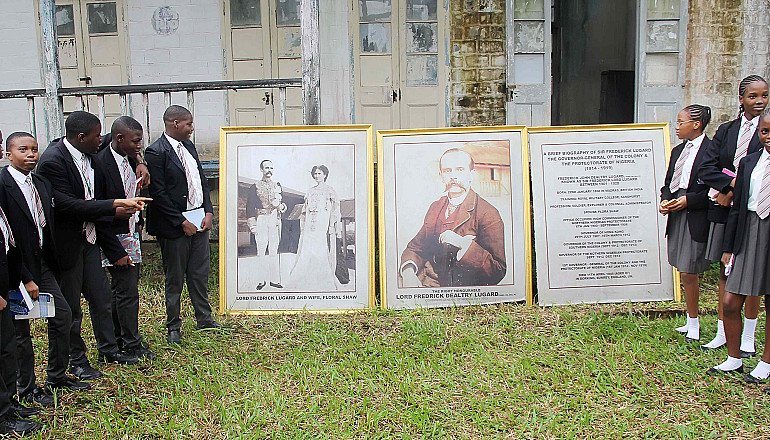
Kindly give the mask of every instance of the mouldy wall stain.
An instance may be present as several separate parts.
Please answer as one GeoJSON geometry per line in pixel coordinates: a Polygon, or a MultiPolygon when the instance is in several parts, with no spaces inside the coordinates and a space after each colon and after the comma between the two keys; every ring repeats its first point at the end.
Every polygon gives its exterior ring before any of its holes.
{"type": "Polygon", "coordinates": [[[451,51],[450,80],[451,126],[498,125],[505,124],[505,79],[506,63],[505,40],[505,0],[451,0],[450,5],[450,45],[451,51]]]}

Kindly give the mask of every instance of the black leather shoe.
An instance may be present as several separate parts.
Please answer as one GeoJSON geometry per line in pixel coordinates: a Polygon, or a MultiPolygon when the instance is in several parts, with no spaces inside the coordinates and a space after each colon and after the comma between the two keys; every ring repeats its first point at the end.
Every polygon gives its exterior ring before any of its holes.
{"type": "Polygon", "coordinates": [[[283,288],[283,286],[279,283],[275,283],[271,282],[269,283],[271,287],[278,288],[283,288]]]}
{"type": "Polygon", "coordinates": [[[31,392],[21,395],[20,398],[21,401],[27,404],[35,403],[41,406],[46,407],[53,405],[54,399],[52,395],[45,390],[47,389],[40,387],[36,386],[31,392]]]}
{"type": "Polygon", "coordinates": [[[748,352],[741,350],[740,355],[741,353],[741,358],[746,359],[754,357],[756,355],[756,351],[750,352],[748,352]]]}
{"type": "Polygon", "coordinates": [[[770,395],[770,387],[766,388],[762,391],[766,394],[770,395]]]}
{"type": "Polygon", "coordinates": [[[688,343],[696,343],[700,341],[699,339],[689,338],[690,337],[685,337],[685,342],[688,343]]]}
{"type": "Polygon", "coordinates": [[[758,378],[754,376],[751,374],[747,374],[744,378],[745,382],[752,384],[759,384],[764,382],[768,379],[767,378],[763,379],[758,378]]]}
{"type": "Polygon", "coordinates": [[[215,321],[212,321],[212,322],[198,326],[197,330],[232,330],[232,326],[226,325],[221,324],[215,321]]]}
{"type": "Polygon", "coordinates": [[[75,379],[70,377],[65,377],[67,378],[54,382],[46,381],[46,388],[50,391],[56,390],[65,389],[73,391],[83,391],[88,390],[92,387],[88,383],[79,381],[75,379]]]}
{"type": "Polygon", "coordinates": [[[114,363],[124,365],[132,365],[138,363],[139,359],[124,352],[116,352],[114,353],[99,353],[98,358],[99,362],[104,363],[114,363]]]}
{"type": "Polygon", "coordinates": [[[10,398],[10,404],[12,413],[19,418],[28,418],[35,415],[39,414],[42,410],[39,408],[28,407],[23,405],[14,398],[10,398]]]}
{"type": "Polygon", "coordinates": [[[709,368],[706,372],[707,375],[718,375],[722,374],[739,373],[744,373],[744,368],[741,364],[741,366],[735,369],[731,370],[723,370],[717,369],[713,367],[709,368]]]}
{"type": "Polygon", "coordinates": [[[71,365],[69,368],[69,373],[73,375],[79,379],[84,381],[93,380],[103,377],[103,374],[99,370],[94,368],[88,364],[82,365],[71,365]]]}
{"type": "Polygon", "coordinates": [[[18,436],[24,436],[33,433],[42,429],[42,425],[36,421],[19,418],[15,416],[9,416],[0,421],[0,435],[11,434],[18,436]]]}
{"type": "Polygon", "coordinates": [[[168,333],[167,338],[167,342],[171,344],[180,344],[181,342],[181,334],[179,330],[169,330],[168,333]]]}
{"type": "Polygon", "coordinates": [[[128,351],[127,353],[139,359],[152,360],[158,356],[153,352],[143,346],[139,347],[128,351]]]}
{"type": "Polygon", "coordinates": [[[262,281],[264,282],[259,283],[256,287],[257,290],[261,290],[266,286],[266,282],[262,281]]]}

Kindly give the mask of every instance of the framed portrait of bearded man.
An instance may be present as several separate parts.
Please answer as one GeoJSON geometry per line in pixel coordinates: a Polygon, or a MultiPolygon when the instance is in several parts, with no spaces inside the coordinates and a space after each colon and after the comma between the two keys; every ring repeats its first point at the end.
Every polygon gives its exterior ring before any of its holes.
{"type": "Polygon", "coordinates": [[[524,127],[465,127],[439,129],[378,131],[378,157],[380,282],[382,303],[389,308],[410,308],[456,306],[531,300],[531,234],[528,161],[524,127]]]}
{"type": "Polygon", "coordinates": [[[223,127],[220,133],[220,310],[227,313],[331,312],[365,309],[374,306],[374,268],[373,133],[370,125],[327,126],[223,127]]]}

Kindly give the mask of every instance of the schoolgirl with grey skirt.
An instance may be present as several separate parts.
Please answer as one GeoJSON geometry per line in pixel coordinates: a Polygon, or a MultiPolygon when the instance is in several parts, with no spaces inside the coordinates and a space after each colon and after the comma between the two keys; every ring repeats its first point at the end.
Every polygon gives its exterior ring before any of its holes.
{"type": "MultiPolygon", "coordinates": [[[[768,266],[770,262],[770,113],[766,109],[759,118],[758,130],[760,141],[763,146],[762,150],[748,155],[740,161],[734,192],[733,207],[730,212],[725,230],[723,261],[729,272],[723,304],[724,316],[724,324],[728,350],[728,357],[726,361],[708,370],[709,374],[728,372],[743,372],[743,362],[740,356],[741,309],[747,297],[765,296],[766,309],[770,295],[770,273],[768,266]]],[[[770,348],[766,342],[762,358],[754,370],[744,378],[747,382],[757,383],[767,380],[770,375],[770,348]]],[[[770,337],[770,323],[766,314],[766,340],[770,337]]]]}
{"type": "Polygon", "coordinates": [[[703,162],[704,154],[710,143],[710,139],[703,133],[711,117],[710,107],[698,105],[690,105],[677,114],[676,129],[677,137],[684,141],[672,150],[669,165],[661,195],[660,213],[668,217],[666,231],[669,263],[680,271],[684,289],[688,315],[686,324],[676,330],[686,335],[685,340],[689,342],[699,341],[700,337],[700,329],[698,315],[699,287],[699,274],[708,269],[710,263],[705,257],[709,226],[707,212],[709,204],[708,187],[698,177],[698,172],[703,162]]]}

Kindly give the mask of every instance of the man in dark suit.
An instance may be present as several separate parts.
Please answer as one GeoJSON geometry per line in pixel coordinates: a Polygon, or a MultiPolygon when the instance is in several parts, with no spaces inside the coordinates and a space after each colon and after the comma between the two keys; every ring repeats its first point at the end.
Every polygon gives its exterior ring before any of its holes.
{"type": "MultiPolygon", "coordinates": [[[[21,277],[21,258],[15,246],[15,242],[10,225],[4,211],[0,208],[0,435],[12,434],[16,436],[24,436],[37,431],[43,428],[39,423],[25,418],[39,412],[39,410],[22,406],[13,397],[17,381],[16,341],[14,327],[8,305],[9,288],[17,286],[21,277]]],[[[0,132],[0,147],[2,144],[2,136],[0,132]]],[[[0,194],[4,189],[0,187],[0,194]]]]}
{"type": "Polygon", "coordinates": [[[147,215],[148,233],[157,236],[160,245],[165,275],[165,292],[168,336],[168,343],[181,343],[180,299],[185,277],[196,319],[198,329],[222,328],[212,317],[207,291],[210,258],[209,249],[209,235],[213,220],[213,209],[209,195],[209,190],[195,146],[190,140],[194,127],[192,114],[184,107],[172,105],[164,113],[165,133],[145,150],[145,156],[149,171],[152,177],[149,188],[150,195],[154,201],[147,215]],[[184,216],[192,217],[193,212],[200,213],[204,214],[199,224],[194,224],[184,216]]]}
{"type": "MultiPolygon", "coordinates": [[[[51,185],[46,179],[32,173],[39,159],[38,144],[31,134],[18,132],[9,136],[6,145],[6,156],[12,164],[0,172],[0,205],[7,214],[17,247],[22,255],[22,280],[30,293],[36,295],[41,291],[52,295],[55,307],[55,316],[47,319],[48,331],[48,348],[47,382],[55,387],[78,390],[91,388],[88,384],[74,380],[66,375],[69,358],[69,336],[72,320],[70,308],[62,294],[57,281],[58,264],[53,236],[55,225],[52,205],[53,197],[51,185]]],[[[28,320],[14,320],[18,345],[18,396],[23,401],[35,401],[44,406],[52,405],[53,399],[49,393],[36,385],[34,369],[34,353],[28,320]]]]}
{"type": "Polygon", "coordinates": [[[81,291],[88,302],[100,362],[131,364],[138,362],[138,358],[120,352],[116,342],[111,313],[111,291],[106,274],[101,264],[100,247],[116,266],[124,266],[129,263],[127,255],[114,261],[113,257],[124,251],[115,234],[106,234],[96,226],[101,222],[110,222],[116,217],[125,219],[144,208],[145,198],[98,199],[100,188],[95,187],[95,177],[100,171],[92,156],[99,146],[101,126],[99,119],[95,115],[81,111],[77,111],[70,114],[65,122],[66,137],[48,147],[42,155],[37,168],[38,173],[49,180],[53,189],[56,224],[54,235],[61,274],[60,285],[62,292],[72,311],[72,323],[70,335],[70,372],[84,380],[94,379],[101,376],[101,372],[91,366],[86,355],[86,346],[81,334],[82,310],[80,304],[81,291]]]}
{"type": "MultiPolygon", "coordinates": [[[[136,164],[132,159],[138,156],[142,142],[143,130],[139,122],[128,116],[121,116],[114,121],[111,128],[111,143],[97,154],[96,159],[103,171],[97,179],[97,184],[103,189],[103,198],[135,197],[137,190],[136,164]]],[[[134,357],[151,359],[155,357],[154,353],[146,348],[138,326],[139,300],[138,284],[139,274],[139,261],[132,261],[124,267],[108,266],[111,277],[113,322],[115,329],[117,342],[121,349],[134,357]]],[[[142,220],[139,211],[127,219],[116,218],[111,222],[100,226],[105,233],[121,237],[131,237],[133,243],[138,243],[141,232],[142,220]]],[[[128,252],[124,250],[112,258],[118,260],[126,256],[128,252]]]]}
{"type": "Polygon", "coordinates": [[[440,174],[445,184],[446,194],[431,204],[419,232],[408,244],[401,257],[400,273],[403,287],[429,286],[434,287],[495,285],[501,281],[506,272],[504,226],[498,210],[471,189],[475,162],[468,152],[454,148],[445,151],[439,160],[440,174]]]}

